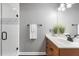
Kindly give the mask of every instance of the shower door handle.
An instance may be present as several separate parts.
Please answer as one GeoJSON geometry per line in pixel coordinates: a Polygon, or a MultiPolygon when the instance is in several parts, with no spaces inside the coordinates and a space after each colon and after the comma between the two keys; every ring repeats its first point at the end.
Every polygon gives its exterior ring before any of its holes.
{"type": "Polygon", "coordinates": [[[2,40],[7,40],[7,32],[3,31],[1,35],[2,40]]]}

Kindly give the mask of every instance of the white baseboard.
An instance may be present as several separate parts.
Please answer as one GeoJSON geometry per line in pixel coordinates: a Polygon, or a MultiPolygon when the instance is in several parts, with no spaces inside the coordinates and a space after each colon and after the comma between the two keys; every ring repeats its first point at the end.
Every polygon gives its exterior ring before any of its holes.
{"type": "Polygon", "coordinates": [[[46,52],[19,52],[19,55],[46,55],[46,52]]]}

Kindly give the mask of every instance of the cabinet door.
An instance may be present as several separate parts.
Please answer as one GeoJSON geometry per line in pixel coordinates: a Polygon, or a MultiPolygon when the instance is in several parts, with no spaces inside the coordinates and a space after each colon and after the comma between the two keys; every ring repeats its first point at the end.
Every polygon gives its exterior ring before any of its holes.
{"type": "Polygon", "coordinates": [[[59,54],[59,49],[52,43],[54,42],[51,42],[48,38],[47,41],[47,46],[46,44],[47,48],[46,46],[47,50],[47,55],[52,56],[58,56],[59,54]]]}
{"type": "Polygon", "coordinates": [[[48,46],[47,49],[47,55],[50,56],[54,55],[54,51],[55,52],[53,48],[50,46],[48,46]]]}

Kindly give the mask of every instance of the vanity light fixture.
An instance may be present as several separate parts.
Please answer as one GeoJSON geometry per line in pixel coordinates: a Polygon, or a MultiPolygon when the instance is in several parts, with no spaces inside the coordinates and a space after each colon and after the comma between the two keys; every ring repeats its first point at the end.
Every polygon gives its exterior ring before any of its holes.
{"type": "Polygon", "coordinates": [[[71,8],[74,3],[61,3],[58,9],[58,11],[65,11],[67,7],[68,8],[71,8]]]}
{"type": "Polygon", "coordinates": [[[65,11],[66,7],[65,9],[65,3],[61,3],[59,9],[58,7],[58,11],[65,11]]]}

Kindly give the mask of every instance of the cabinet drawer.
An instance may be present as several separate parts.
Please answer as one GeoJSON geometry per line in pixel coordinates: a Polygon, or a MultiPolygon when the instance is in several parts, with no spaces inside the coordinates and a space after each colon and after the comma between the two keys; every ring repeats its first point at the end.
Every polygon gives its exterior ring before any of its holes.
{"type": "Polygon", "coordinates": [[[75,48],[70,48],[72,49],[67,48],[63,49],[65,48],[61,49],[60,50],[60,55],[63,56],[79,56],[79,49],[75,48]]]}

